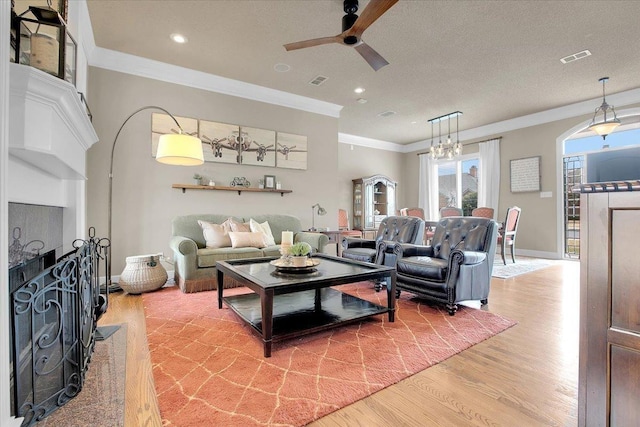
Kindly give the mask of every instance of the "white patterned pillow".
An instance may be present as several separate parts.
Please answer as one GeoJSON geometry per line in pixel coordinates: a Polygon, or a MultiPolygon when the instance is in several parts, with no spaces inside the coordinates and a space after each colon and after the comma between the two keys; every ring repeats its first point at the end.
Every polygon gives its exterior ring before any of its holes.
{"type": "Polygon", "coordinates": [[[260,232],[264,233],[266,246],[275,246],[275,240],[270,227],[268,220],[261,224],[254,220],[255,219],[250,219],[250,228],[252,232],[260,232]]]}
{"type": "Polygon", "coordinates": [[[263,248],[267,246],[264,239],[265,235],[261,232],[234,232],[232,231],[228,233],[231,240],[231,246],[234,248],[252,247],[257,248],[263,248]]]}

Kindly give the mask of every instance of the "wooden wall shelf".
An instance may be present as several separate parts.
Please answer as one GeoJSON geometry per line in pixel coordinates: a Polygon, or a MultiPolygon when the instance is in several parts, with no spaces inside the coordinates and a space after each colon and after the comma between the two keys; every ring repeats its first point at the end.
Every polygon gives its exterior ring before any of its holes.
{"type": "Polygon", "coordinates": [[[207,190],[230,191],[237,191],[239,196],[243,192],[252,192],[275,193],[280,193],[281,197],[286,193],[292,193],[292,190],[278,189],[265,189],[246,187],[238,187],[216,186],[201,185],[183,184],[173,184],[171,188],[181,189],[184,194],[187,189],[194,190],[207,190]]]}

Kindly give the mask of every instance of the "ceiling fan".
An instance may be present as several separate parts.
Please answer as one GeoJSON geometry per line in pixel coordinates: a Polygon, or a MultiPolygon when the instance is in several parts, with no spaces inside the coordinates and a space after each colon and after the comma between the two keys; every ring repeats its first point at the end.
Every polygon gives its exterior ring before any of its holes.
{"type": "Polygon", "coordinates": [[[312,39],[283,45],[287,51],[333,43],[338,43],[353,47],[368,63],[375,71],[389,64],[384,58],[362,40],[361,37],[365,30],[399,0],[371,0],[363,10],[360,16],[356,15],[358,8],[358,0],[344,0],[344,12],[347,14],[342,17],[342,33],[334,36],[312,39]]]}

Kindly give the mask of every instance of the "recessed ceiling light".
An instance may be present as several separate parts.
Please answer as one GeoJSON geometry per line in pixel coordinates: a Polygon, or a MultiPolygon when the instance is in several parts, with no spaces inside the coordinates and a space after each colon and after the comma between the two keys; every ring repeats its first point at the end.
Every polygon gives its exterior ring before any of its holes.
{"type": "Polygon", "coordinates": [[[184,36],[183,35],[176,33],[174,33],[170,35],[170,37],[174,42],[182,44],[187,42],[189,40],[184,36]]]}
{"type": "Polygon", "coordinates": [[[419,122],[415,121],[411,121],[411,124],[416,124],[419,122]]]}
{"type": "Polygon", "coordinates": [[[278,72],[286,72],[290,71],[291,67],[287,64],[282,63],[278,63],[274,65],[274,70],[278,72]]]}
{"type": "Polygon", "coordinates": [[[358,94],[364,93],[365,89],[361,87],[359,87],[355,89],[354,88],[354,92],[358,94]]]}

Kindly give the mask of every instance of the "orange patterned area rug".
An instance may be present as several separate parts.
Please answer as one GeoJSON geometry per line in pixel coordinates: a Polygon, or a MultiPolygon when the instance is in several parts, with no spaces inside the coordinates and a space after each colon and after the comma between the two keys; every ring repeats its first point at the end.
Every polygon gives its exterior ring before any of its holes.
{"type": "MultiPolygon", "coordinates": [[[[161,415],[164,426],[301,426],[354,402],[446,359],[514,325],[512,321],[488,312],[462,306],[453,318],[442,308],[432,307],[404,292],[398,301],[395,323],[389,323],[387,314],[376,316],[360,323],[355,323],[300,338],[274,343],[271,358],[263,358],[262,340],[228,307],[218,309],[216,291],[185,294],[174,286],[143,295],[148,340],[161,415]]],[[[338,287],[342,291],[386,306],[386,292],[375,292],[371,283],[362,282],[338,287]]],[[[248,292],[247,288],[225,289],[225,296],[248,292]]]]}

